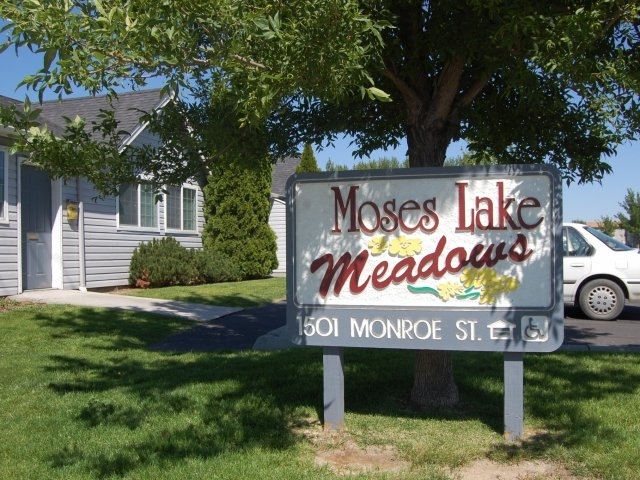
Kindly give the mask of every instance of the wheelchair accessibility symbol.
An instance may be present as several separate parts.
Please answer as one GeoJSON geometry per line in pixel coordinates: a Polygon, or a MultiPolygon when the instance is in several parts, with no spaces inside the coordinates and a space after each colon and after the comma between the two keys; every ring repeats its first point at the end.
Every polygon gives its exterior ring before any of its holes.
{"type": "Polygon", "coordinates": [[[549,331],[549,321],[548,317],[542,316],[526,316],[521,318],[521,331],[523,340],[529,342],[544,342],[548,341],[549,331]]]}

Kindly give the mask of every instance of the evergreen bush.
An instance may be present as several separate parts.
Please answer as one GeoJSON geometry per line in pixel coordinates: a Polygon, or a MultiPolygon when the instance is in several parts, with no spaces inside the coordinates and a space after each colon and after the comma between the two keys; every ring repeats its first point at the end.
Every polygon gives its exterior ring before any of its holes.
{"type": "Polygon", "coordinates": [[[266,277],[278,266],[276,254],[277,247],[275,234],[268,223],[270,207],[271,173],[272,164],[267,156],[260,158],[239,155],[235,155],[218,164],[217,168],[210,177],[204,191],[205,202],[204,209],[206,222],[203,233],[203,241],[205,249],[230,260],[238,269],[243,280],[266,277]]]}
{"type": "Polygon", "coordinates": [[[214,252],[208,249],[193,250],[194,267],[196,274],[196,278],[193,283],[213,283],[232,282],[241,280],[242,276],[240,270],[236,264],[231,260],[218,252],[214,252]]]}
{"type": "Polygon", "coordinates": [[[320,172],[321,170],[318,166],[311,145],[307,142],[304,147],[300,162],[295,171],[297,173],[311,173],[320,172]]]}
{"type": "Polygon", "coordinates": [[[193,259],[193,253],[183,246],[173,237],[164,237],[160,239],[154,239],[149,242],[143,242],[134,250],[131,260],[129,281],[131,285],[146,287],[158,287],[176,285],[186,285],[192,283],[196,276],[195,265],[193,259]]]}

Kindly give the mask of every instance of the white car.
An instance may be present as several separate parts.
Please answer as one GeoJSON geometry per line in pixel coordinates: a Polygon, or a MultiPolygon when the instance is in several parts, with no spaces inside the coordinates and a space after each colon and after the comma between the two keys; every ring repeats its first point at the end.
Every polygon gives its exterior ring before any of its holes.
{"type": "Polygon", "coordinates": [[[564,303],[578,306],[588,318],[596,320],[614,320],[621,314],[626,301],[640,302],[640,253],[638,249],[634,249],[594,228],[582,224],[566,223],[563,227],[562,237],[563,245],[563,281],[564,303]]]}

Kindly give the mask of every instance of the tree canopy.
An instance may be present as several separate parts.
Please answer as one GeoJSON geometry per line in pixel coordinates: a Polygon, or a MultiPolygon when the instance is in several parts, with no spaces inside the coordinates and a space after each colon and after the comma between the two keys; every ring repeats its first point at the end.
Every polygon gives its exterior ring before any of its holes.
{"type": "MultiPolygon", "coordinates": [[[[82,87],[92,93],[125,87],[140,88],[152,77],[165,77],[169,92],[190,87],[194,78],[207,80],[209,92],[204,104],[220,100],[234,111],[235,126],[250,126],[266,133],[271,154],[276,157],[293,153],[303,143],[324,144],[345,133],[354,137],[358,155],[365,156],[375,149],[396,146],[406,137],[411,165],[442,166],[447,145],[453,140],[465,138],[475,158],[489,156],[501,163],[554,163],[569,181],[596,181],[611,170],[605,158],[613,154],[619,142],[636,137],[639,127],[639,99],[638,2],[617,0],[533,2],[523,0],[488,2],[483,0],[451,1],[315,0],[273,1],[197,0],[192,2],[16,0],[0,4],[0,16],[8,21],[6,47],[27,48],[43,53],[43,67],[22,82],[40,95],[48,88],[63,95],[82,87]]],[[[29,123],[5,112],[1,121],[24,129],[29,123]]],[[[67,167],[51,155],[47,167],[62,175],[67,167]]],[[[197,102],[182,101],[182,111],[192,110],[197,102]]],[[[24,139],[20,146],[36,149],[24,139]]]]}
{"type": "Polygon", "coordinates": [[[336,164],[329,160],[328,161],[325,168],[326,171],[336,171],[357,170],[393,169],[404,168],[408,168],[408,159],[405,158],[402,162],[395,157],[382,157],[375,160],[362,160],[358,161],[351,167],[345,166],[347,165],[336,164]]]}
{"type": "Polygon", "coordinates": [[[306,143],[303,149],[302,154],[300,158],[300,164],[296,168],[295,173],[301,173],[305,172],[312,173],[321,171],[317,164],[313,151],[312,147],[310,143],[306,143]]]}
{"type": "MultiPolygon", "coordinates": [[[[75,124],[75,133],[60,140],[34,129],[33,115],[4,109],[0,122],[14,127],[20,136],[15,146],[35,153],[34,159],[57,175],[101,175],[117,184],[127,175],[149,171],[161,182],[197,172],[209,172],[218,155],[251,139],[266,145],[273,159],[296,151],[302,143],[325,144],[345,134],[353,137],[358,155],[365,156],[374,150],[395,147],[406,137],[410,166],[443,166],[447,146],[454,140],[465,138],[474,159],[502,163],[549,163],[557,166],[567,181],[597,181],[612,170],[606,160],[621,142],[636,138],[640,129],[639,95],[640,89],[640,4],[633,0],[612,0],[531,2],[527,0],[193,0],[11,0],[0,3],[0,18],[8,19],[6,47],[28,48],[43,53],[43,68],[23,81],[39,95],[48,88],[62,95],[81,87],[92,93],[127,86],[140,89],[150,77],[161,76],[167,79],[167,93],[198,85],[196,97],[177,96],[171,123],[159,118],[160,131],[167,139],[182,139],[188,148],[188,134],[196,133],[204,138],[175,162],[175,156],[155,156],[158,160],[136,162],[136,169],[122,168],[135,160],[132,151],[104,154],[99,163],[70,162],[59,143],[82,141],[80,124],[75,124]],[[208,125],[225,127],[218,136],[208,125]]],[[[447,405],[458,399],[447,354],[422,352],[417,357],[413,400],[419,404],[447,405]],[[436,393],[428,398],[426,384],[436,393]]],[[[105,138],[113,138],[115,130],[111,124],[105,138]]]]}
{"type": "Polygon", "coordinates": [[[619,226],[627,231],[635,241],[636,245],[640,247],[640,193],[628,188],[623,200],[620,204],[624,211],[616,214],[619,226]]]}

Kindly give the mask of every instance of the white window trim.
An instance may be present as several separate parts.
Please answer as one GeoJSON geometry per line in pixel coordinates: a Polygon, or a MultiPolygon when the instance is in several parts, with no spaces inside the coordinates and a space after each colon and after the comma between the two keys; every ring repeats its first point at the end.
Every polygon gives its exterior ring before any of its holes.
{"type": "Polygon", "coordinates": [[[9,224],[9,204],[8,200],[9,180],[8,176],[9,174],[9,158],[8,149],[0,146],[0,150],[3,154],[3,177],[4,181],[3,190],[4,194],[0,200],[2,207],[2,214],[0,217],[0,224],[9,224]]]}
{"type": "Polygon", "coordinates": [[[120,196],[116,196],[116,206],[117,228],[119,230],[141,231],[150,232],[160,232],[160,202],[155,202],[156,214],[156,225],[152,227],[145,227],[141,226],[141,210],[140,206],[141,204],[140,200],[141,190],[140,188],[143,182],[136,182],[137,204],[137,225],[125,224],[121,224],[120,219],[120,196]]]}
{"type": "MultiPolygon", "coordinates": [[[[170,228],[168,225],[169,218],[168,197],[167,193],[164,194],[164,203],[165,207],[164,209],[165,215],[164,221],[165,231],[173,233],[198,234],[198,188],[191,184],[184,184],[180,186],[180,222],[181,228],[170,228]],[[187,230],[183,228],[184,224],[183,211],[183,193],[184,189],[189,189],[195,192],[194,198],[195,202],[194,209],[195,207],[195,229],[191,230],[187,230]]],[[[173,186],[177,188],[177,185],[173,186]]]]}

